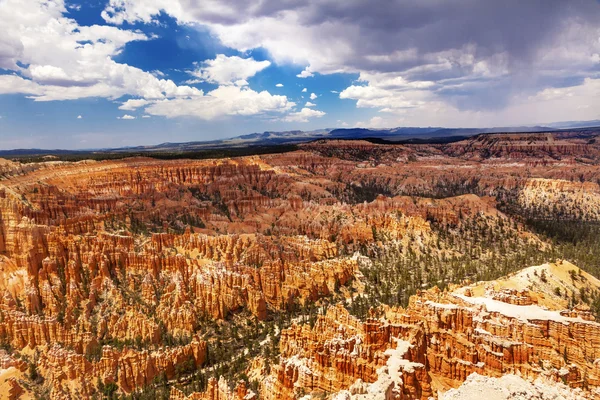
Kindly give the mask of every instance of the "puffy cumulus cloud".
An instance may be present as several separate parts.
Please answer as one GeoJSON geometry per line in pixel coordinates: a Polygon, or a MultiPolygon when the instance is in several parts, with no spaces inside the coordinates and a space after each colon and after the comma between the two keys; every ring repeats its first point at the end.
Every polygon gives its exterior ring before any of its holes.
{"type": "Polygon", "coordinates": [[[307,88],[303,88],[301,92],[304,93],[308,92],[307,91],[307,88]]]}
{"type": "Polygon", "coordinates": [[[309,101],[305,103],[305,107],[313,107],[317,105],[313,103],[309,101]]]}
{"type": "Polygon", "coordinates": [[[158,22],[156,18],[161,10],[169,14],[184,23],[192,23],[202,21],[229,25],[263,16],[276,17],[280,12],[301,7],[305,4],[299,0],[288,0],[284,1],[276,0],[235,0],[231,1],[215,0],[192,1],[186,0],[110,0],[101,16],[108,22],[119,24],[126,22],[133,23],[138,22],[153,23],[158,22]]]}
{"type": "MultiPolygon", "coordinates": [[[[214,59],[203,62],[192,73],[193,83],[209,82],[220,86],[207,94],[195,87],[176,84],[159,71],[146,71],[114,60],[128,43],[154,39],[137,30],[129,30],[114,26],[81,26],[73,19],[69,18],[64,0],[0,0],[0,23],[4,33],[0,39],[0,68],[12,70],[13,74],[0,76],[0,94],[24,94],[37,101],[72,100],[89,97],[101,97],[115,100],[125,96],[132,97],[120,104],[119,110],[132,111],[141,108],[148,108],[148,115],[183,116],[211,119],[227,115],[254,115],[264,113],[289,111],[294,105],[286,96],[272,96],[268,91],[256,92],[249,89],[247,79],[271,65],[270,61],[257,61],[253,59],[219,54],[214,59]]],[[[126,114],[119,119],[135,119],[130,115],[126,114]]]]}
{"type": "Polygon", "coordinates": [[[111,60],[106,60],[106,63],[97,69],[97,78],[92,84],[80,85],[74,82],[59,84],[42,84],[33,79],[39,91],[31,97],[38,101],[73,100],[88,97],[101,97],[116,99],[126,95],[139,96],[148,99],[159,99],[175,97],[186,97],[203,96],[201,90],[187,86],[178,86],[172,80],[157,79],[152,75],[132,66],[117,63],[111,60]]]}
{"type": "Polygon", "coordinates": [[[387,110],[392,109],[398,109],[418,107],[425,105],[425,100],[432,98],[432,93],[425,91],[407,91],[383,88],[372,85],[361,85],[363,86],[352,85],[341,92],[338,96],[342,99],[349,99],[356,100],[358,108],[382,108],[387,110]]]}
{"type": "Polygon", "coordinates": [[[297,77],[308,77],[315,73],[327,74],[345,72],[360,74],[362,82],[343,91],[343,98],[356,100],[359,106],[395,110],[413,107],[442,107],[446,110],[483,115],[509,109],[516,104],[530,104],[536,94],[548,88],[583,86],[586,78],[597,78],[600,72],[600,4],[595,0],[576,0],[569,2],[558,0],[508,1],[460,0],[450,2],[430,1],[392,0],[376,5],[363,1],[240,0],[195,2],[186,0],[110,0],[104,14],[105,19],[115,23],[144,21],[152,22],[161,10],[176,18],[180,23],[205,25],[225,45],[243,52],[258,47],[266,49],[276,63],[293,63],[306,67],[297,77]],[[357,89],[361,85],[372,89],[357,89]]]}
{"type": "Polygon", "coordinates": [[[305,78],[312,77],[315,75],[310,71],[309,67],[306,67],[302,72],[296,75],[299,78],[305,78]]]}
{"type": "Polygon", "coordinates": [[[203,81],[211,83],[224,85],[235,84],[238,86],[244,86],[248,84],[246,80],[271,65],[270,61],[266,60],[262,61],[257,61],[252,58],[243,58],[236,56],[227,56],[223,54],[218,54],[214,60],[207,60],[202,63],[199,69],[195,70],[191,74],[203,81]]]}
{"type": "Polygon", "coordinates": [[[0,94],[15,94],[20,93],[34,95],[40,94],[42,90],[38,84],[30,80],[24,79],[22,77],[15,75],[0,75],[0,94]]]}
{"type": "Polygon", "coordinates": [[[310,98],[311,100],[315,100],[318,96],[314,93],[311,93],[310,98]]]}
{"type": "Polygon", "coordinates": [[[23,51],[23,45],[19,39],[14,34],[10,34],[6,35],[4,34],[0,36],[0,68],[10,69],[17,68],[17,61],[19,57],[23,51]]]}
{"type": "Polygon", "coordinates": [[[372,128],[383,129],[390,128],[396,126],[399,119],[392,120],[384,118],[379,116],[376,116],[365,122],[357,122],[354,127],[363,128],[372,128]],[[392,125],[390,125],[390,121],[394,121],[392,125]]]}
{"type": "MultiPolygon", "coordinates": [[[[538,57],[537,52],[543,47],[565,39],[564,32],[568,30],[577,31],[582,27],[596,29],[600,10],[595,0],[578,0],[568,4],[560,0],[522,2],[515,0],[500,3],[474,0],[459,0],[451,4],[435,1],[415,2],[408,0],[391,0],[375,7],[367,2],[356,0],[341,2],[330,0],[319,1],[237,0],[220,1],[154,0],[111,0],[103,15],[106,20],[115,23],[144,21],[151,23],[162,10],[184,23],[199,23],[209,26],[226,45],[241,50],[264,47],[278,60],[305,62],[309,65],[300,75],[308,76],[313,73],[334,70],[368,71],[399,71],[422,65],[443,65],[457,56],[444,53],[453,52],[461,53],[464,46],[471,45],[475,51],[473,60],[464,59],[467,66],[496,54],[507,53],[510,63],[520,63],[538,57]]],[[[586,53],[598,38],[584,37],[580,45],[586,53]]],[[[455,65],[458,70],[464,65],[455,65]]]]}
{"type": "Polygon", "coordinates": [[[132,111],[145,106],[151,103],[147,100],[143,99],[130,99],[120,105],[118,108],[121,110],[132,111]]]}
{"type": "Polygon", "coordinates": [[[194,117],[205,120],[212,120],[224,116],[247,116],[271,113],[283,113],[289,111],[296,104],[288,100],[286,96],[272,95],[266,91],[257,92],[251,89],[230,85],[225,85],[209,92],[205,96],[188,99],[170,99],[155,102],[145,109],[146,113],[170,118],[179,117],[194,117]]]}
{"type": "Polygon", "coordinates": [[[310,108],[305,107],[300,110],[301,111],[290,113],[285,117],[281,120],[288,122],[307,122],[311,118],[319,118],[325,115],[326,113],[322,111],[310,109],[310,108]]]}
{"type": "Polygon", "coordinates": [[[280,83],[277,83],[275,86],[279,88],[283,87],[284,85],[280,83]]]}
{"type": "Polygon", "coordinates": [[[0,67],[15,71],[18,75],[0,79],[0,93],[19,93],[28,94],[37,101],[68,100],[90,97],[118,98],[126,94],[154,99],[172,97],[201,95],[200,90],[187,86],[178,86],[170,80],[158,79],[152,74],[131,66],[114,62],[113,57],[119,54],[127,43],[152,39],[141,32],[109,26],[79,26],[76,21],[65,16],[67,10],[63,0],[31,0],[27,1],[5,0],[0,3],[0,24],[3,28],[3,37],[0,41],[0,67]]]}
{"type": "Polygon", "coordinates": [[[83,119],[83,116],[81,115],[79,115],[75,118],[78,119],[83,119]]]}
{"type": "Polygon", "coordinates": [[[476,110],[462,109],[432,96],[424,100],[424,105],[417,107],[394,107],[393,103],[402,101],[402,98],[389,97],[381,100],[386,102],[389,107],[381,108],[382,113],[368,121],[358,123],[356,126],[378,128],[406,125],[464,127],[467,120],[469,126],[478,127],[501,126],[507,126],[507,121],[514,125],[542,124],[570,120],[589,120],[597,118],[598,114],[597,106],[600,102],[600,78],[586,78],[581,85],[559,88],[546,88],[526,97],[514,94],[511,98],[508,105],[500,110],[476,110]]]}

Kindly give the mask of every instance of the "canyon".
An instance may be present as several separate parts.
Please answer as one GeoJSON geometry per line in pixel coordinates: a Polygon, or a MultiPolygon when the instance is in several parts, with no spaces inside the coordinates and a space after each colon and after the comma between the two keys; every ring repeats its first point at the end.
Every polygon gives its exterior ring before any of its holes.
{"type": "Polygon", "coordinates": [[[401,399],[454,398],[486,382],[499,388],[513,378],[532,391],[555,390],[577,399],[600,397],[600,325],[595,320],[600,289],[594,258],[573,256],[575,247],[560,244],[534,226],[556,221],[593,228],[600,219],[600,174],[595,137],[539,133],[533,134],[488,134],[448,144],[380,144],[367,141],[316,141],[300,145],[299,150],[284,153],[205,160],[138,158],[80,162],[52,161],[29,163],[3,160],[0,166],[0,390],[5,398],[103,398],[242,399],[401,399]]]}

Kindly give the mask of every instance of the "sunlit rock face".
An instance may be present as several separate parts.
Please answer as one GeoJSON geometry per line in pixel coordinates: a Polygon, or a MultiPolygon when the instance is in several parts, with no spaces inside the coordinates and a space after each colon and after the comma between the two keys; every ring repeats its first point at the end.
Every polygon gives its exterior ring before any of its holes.
{"type": "MultiPolygon", "coordinates": [[[[267,398],[296,399],[299,393],[335,393],[333,399],[426,399],[466,382],[465,387],[450,391],[440,398],[456,399],[488,384],[497,386],[500,398],[511,399],[511,379],[517,379],[533,399],[542,398],[547,385],[571,398],[592,398],[600,385],[600,369],[596,361],[600,355],[600,323],[594,322],[585,306],[568,311],[560,307],[564,299],[549,290],[555,283],[567,288],[572,283],[562,279],[578,268],[566,261],[529,268],[500,280],[453,288],[444,292],[433,289],[413,296],[407,309],[390,308],[379,318],[360,322],[340,306],[330,308],[313,326],[297,325],[282,332],[280,363],[263,383],[263,392],[267,398]],[[534,275],[542,271],[550,284],[536,289],[534,275]],[[478,376],[499,377],[516,376],[512,378],[485,381],[478,376]]],[[[600,282],[587,274],[576,285],[597,291],[600,282]]]]}
{"type": "Polygon", "coordinates": [[[39,394],[51,398],[91,398],[102,393],[134,394],[146,388],[167,388],[172,398],[231,399],[254,398],[279,399],[321,396],[332,398],[427,398],[457,387],[470,376],[498,377],[513,373],[527,380],[542,377],[588,393],[598,385],[598,329],[591,313],[563,293],[596,293],[600,288],[596,280],[565,261],[529,268],[504,280],[440,290],[420,290],[405,307],[374,308],[367,318],[357,318],[348,311],[356,298],[366,293],[365,266],[392,249],[405,258],[420,257],[410,273],[419,270],[419,289],[447,285],[471,274],[432,270],[426,260],[444,260],[466,255],[493,260],[492,250],[482,248],[476,239],[490,231],[493,238],[510,237],[510,251],[517,253],[526,246],[544,252],[552,246],[502,210],[509,204],[543,217],[597,221],[600,198],[598,169],[578,159],[593,160],[596,151],[568,137],[549,139],[542,134],[539,145],[511,137],[446,145],[380,145],[362,141],[315,142],[289,153],[214,160],[158,160],[147,158],[101,161],[30,163],[2,162],[0,185],[0,341],[2,345],[0,390],[14,396],[39,394]],[[247,319],[263,327],[282,319],[282,329],[259,339],[248,333],[246,349],[265,347],[277,338],[273,363],[254,356],[235,377],[246,378],[245,383],[214,376],[223,364],[232,365],[236,360],[214,360],[216,341],[247,319]],[[191,390],[186,384],[201,374],[203,390],[191,390]],[[304,310],[318,309],[310,324],[304,310]],[[476,229],[477,233],[469,244],[463,239],[476,229]],[[485,147],[502,150],[488,154],[480,149],[485,147]]]}

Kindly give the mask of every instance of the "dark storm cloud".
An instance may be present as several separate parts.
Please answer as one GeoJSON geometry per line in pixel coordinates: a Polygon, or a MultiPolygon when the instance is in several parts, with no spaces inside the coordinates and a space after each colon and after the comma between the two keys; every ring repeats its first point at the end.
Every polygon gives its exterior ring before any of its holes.
{"type": "MultiPolygon", "coordinates": [[[[342,22],[350,29],[358,29],[362,40],[354,44],[358,56],[355,62],[357,68],[378,68],[361,60],[360,54],[385,55],[415,47],[420,55],[460,48],[467,45],[476,45],[476,58],[484,58],[500,52],[507,52],[511,62],[528,64],[537,56],[537,51],[545,44],[551,43],[565,28],[565,24],[575,20],[596,25],[600,23],[600,4],[595,1],[536,0],[481,1],[469,0],[447,1],[364,1],[324,1],[315,3],[301,11],[301,22],[310,27],[333,21],[342,22]]],[[[412,60],[404,64],[396,65],[401,69],[413,66],[416,61],[412,60]]],[[[386,69],[392,68],[384,63],[380,66],[386,69]]]]}
{"type": "MultiPolygon", "coordinates": [[[[352,49],[352,55],[344,58],[341,67],[347,70],[378,72],[395,72],[410,80],[440,80],[472,75],[478,62],[483,61],[488,68],[506,69],[508,73],[522,76],[516,78],[520,85],[536,86],[539,77],[543,77],[546,69],[553,70],[553,64],[538,65],[546,50],[552,47],[573,24],[585,27],[598,27],[600,23],[600,2],[593,0],[508,0],[498,1],[464,0],[447,1],[437,0],[383,0],[375,1],[353,0],[344,1],[326,0],[308,2],[296,0],[274,0],[246,1],[238,0],[226,3],[238,12],[231,14],[212,12],[202,7],[193,9],[199,19],[206,22],[233,25],[244,23],[261,17],[277,19],[287,12],[295,13],[300,26],[324,32],[321,38],[324,47],[346,45],[352,49]],[[502,58],[489,59],[499,54],[502,58]]],[[[572,64],[561,68],[566,75],[579,71],[592,71],[600,64],[588,62],[581,65],[581,60],[572,60],[572,64]]],[[[552,76],[559,82],[564,82],[564,77],[554,73],[542,80],[551,85],[552,76]]],[[[598,36],[580,40],[591,40],[591,46],[598,46],[598,36]]],[[[589,56],[594,55],[591,48],[589,56]]]]}
{"type": "MultiPolygon", "coordinates": [[[[472,46],[475,58],[480,60],[505,51],[508,56],[508,62],[516,68],[524,68],[539,56],[540,49],[554,41],[571,23],[600,26],[600,2],[593,0],[504,0],[500,1],[478,0],[379,0],[375,1],[359,0],[317,0],[313,1],[297,0],[234,0],[214,2],[195,0],[179,0],[185,16],[200,23],[228,25],[234,26],[262,18],[278,19],[285,13],[295,13],[300,26],[317,30],[332,25],[321,38],[324,44],[335,42],[346,43],[352,47],[354,53],[345,66],[361,70],[386,71],[401,71],[428,63],[427,55],[472,46]],[[395,53],[414,49],[418,53],[415,58],[393,61],[386,60],[373,61],[373,56],[388,56],[395,53]]],[[[122,0],[127,4],[136,0],[122,0]]],[[[149,8],[150,1],[143,4],[149,8]]]]}
{"type": "MultiPolygon", "coordinates": [[[[326,74],[338,72],[360,73],[369,86],[385,87],[393,74],[409,89],[424,90],[461,109],[502,108],[515,96],[529,96],[547,88],[581,83],[583,79],[594,76],[600,67],[600,2],[593,0],[419,0],[344,0],[254,0],[208,1],[173,0],[180,6],[170,9],[184,22],[209,26],[224,44],[243,51],[260,47],[270,52],[274,61],[308,65],[308,71],[326,74]],[[448,86],[444,81],[461,78],[470,79],[480,83],[448,86]]],[[[111,0],[124,3],[125,19],[147,19],[149,0],[144,1],[143,7],[135,7],[139,0],[111,0]],[[146,12],[145,18],[135,13],[146,12]]],[[[363,92],[365,96],[380,95],[373,91],[363,92]]],[[[156,7],[165,7],[161,0],[156,7]]]]}

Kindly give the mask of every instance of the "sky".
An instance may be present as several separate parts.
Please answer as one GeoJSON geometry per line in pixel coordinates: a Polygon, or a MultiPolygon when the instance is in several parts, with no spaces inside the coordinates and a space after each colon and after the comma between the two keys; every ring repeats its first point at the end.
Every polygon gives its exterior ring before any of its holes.
{"type": "Polygon", "coordinates": [[[0,0],[0,149],[27,148],[53,148],[76,149],[116,147],[225,138],[255,132],[351,127],[384,128],[406,126],[482,127],[533,125],[564,121],[600,119],[600,1],[596,0],[420,0],[78,0],[0,0]]]}

